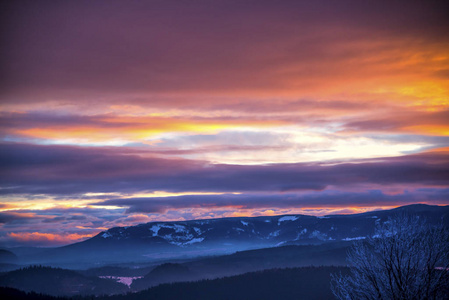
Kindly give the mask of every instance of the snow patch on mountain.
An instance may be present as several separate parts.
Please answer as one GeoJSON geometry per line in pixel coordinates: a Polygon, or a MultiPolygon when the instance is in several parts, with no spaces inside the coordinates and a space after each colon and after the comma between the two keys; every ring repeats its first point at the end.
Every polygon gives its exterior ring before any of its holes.
{"type": "Polygon", "coordinates": [[[196,243],[199,243],[203,241],[205,239],[203,238],[195,238],[189,241],[184,243],[184,245],[188,245],[196,243]]]}
{"type": "Polygon", "coordinates": [[[269,237],[275,237],[279,236],[280,232],[280,230],[276,230],[278,231],[271,232],[269,235],[269,237]]]}
{"type": "Polygon", "coordinates": [[[158,236],[160,229],[163,228],[173,229],[176,233],[186,233],[187,231],[186,227],[184,225],[172,224],[174,225],[162,224],[155,224],[157,225],[153,225],[149,230],[153,232],[153,236],[158,236]]]}
{"type": "Polygon", "coordinates": [[[296,216],[285,216],[278,219],[278,225],[282,224],[281,223],[281,222],[290,221],[295,221],[300,218],[296,216]]]}
{"type": "Polygon", "coordinates": [[[150,228],[148,229],[153,232],[153,237],[158,235],[158,233],[161,228],[162,227],[159,224],[155,225],[154,225],[150,228]]]}
{"type": "Polygon", "coordinates": [[[176,231],[174,232],[181,233],[186,232],[186,227],[183,225],[173,224],[175,225],[164,225],[161,227],[166,228],[173,229],[176,231]]]}
{"type": "Polygon", "coordinates": [[[327,238],[327,234],[321,232],[317,230],[314,230],[309,236],[309,238],[316,238],[320,240],[326,240],[327,238]]]}
{"type": "Polygon", "coordinates": [[[162,224],[161,223],[152,225],[149,229],[152,233],[153,237],[159,236],[171,244],[179,246],[189,245],[195,243],[200,242],[200,238],[195,238],[195,235],[198,236],[204,233],[200,228],[196,227],[191,228],[187,228],[186,225],[178,224],[162,224]],[[172,230],[165,234],[161,234],[161,229],[169,229],[172,230]]]}
{"type": "Polygon", "coordinates": [[[299,232],[294,240],[294,241],[298,241],[301,237],[303,235],[307,233],[307,229],[305,228],[299,232]]]}
{"type": "Polygon", "coordinates": [[[242,220],[241,219],[241,223],[245,226],[248,226],[249,223],[242,220]]]}
{"type": "Polygon", "coordinates": [[[113,236],[108,232],[106,232],[101,235],[101,236],[106,239],[106,238],[110,238],[113,236]]]}
{"type": "Polygon", "coordinates": [[[355,237],[353,238],[345,238],[341,240],[345,241],[349,241],[358,240],[362,240],[366,238],[367,237],[355,237]]]}

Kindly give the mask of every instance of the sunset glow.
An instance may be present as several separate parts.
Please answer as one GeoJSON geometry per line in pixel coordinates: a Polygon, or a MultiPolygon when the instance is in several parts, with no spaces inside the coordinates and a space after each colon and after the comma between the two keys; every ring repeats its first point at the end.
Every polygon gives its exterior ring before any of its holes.
{"type": "Polygon", "coordinates": [[[111,1],[59,3],[35,1],[21,5],[10,2],[4,15],[5,32],[2,36],[2,61],[4,78],[0,86],[0,148],[2,167],[0,178],[0,244],[11,246],[33,245],[44,246],[62,245],[84,240],[107,228],[133,225],[152,221],[291,214],[323,215],[341,213],[357,213],[415,203],[449,205],[449,51],[448,18],[438,3],[420,5],[402,1],[375,6],[376,2],[326,1],[323,7],[312,1],[249,1],[233,7],[228,1],[196,2],[141,2],[111,1]]]}

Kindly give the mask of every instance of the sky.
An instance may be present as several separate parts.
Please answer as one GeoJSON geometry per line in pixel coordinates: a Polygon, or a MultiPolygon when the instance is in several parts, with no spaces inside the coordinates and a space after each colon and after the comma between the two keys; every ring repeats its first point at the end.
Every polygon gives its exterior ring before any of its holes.
{"type": "Polygon", "coordinates": [[[356,213],[417,203],[449,206],[449,10],[447,1],[329,1],[220,1],[115,1],[18,1],[1,4],[0,63],[0,246],[58,246],[85,240],[108,228],[150,222],[245,216],[296,214],[316,215],[356,213]]]}

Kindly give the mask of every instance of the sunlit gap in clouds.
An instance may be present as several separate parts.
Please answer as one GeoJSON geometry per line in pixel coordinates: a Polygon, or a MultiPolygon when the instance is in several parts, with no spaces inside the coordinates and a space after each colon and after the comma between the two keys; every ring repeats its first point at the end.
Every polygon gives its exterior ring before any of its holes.
{"type": "Polygon", "coordinates": [[[213,4],[156,2],[126,3],[119,1],[77,2],[52,5],[45,2],[10,3],[4,17],[3,62],[5,74],[0,91],[0,243],[11,245],[60,245],[81,240],[113,226],[128,226],[154,221],[265,215],[346,213],[394,207],[411,203],[448,204],[449,174],[449,47],[447,16],[441,2],[394,2],[383,3],[373,2],[249,1],[236,7],[233,2],[219,1],[213,4]]]}
{"type": "Polygon", "coordinates": [[[116,138],[110,138],[97,133],[93,140],[87,140],[83,138],[69,138],[71,132],[57,133],[67,136],[63,138],[54,138],[50,136],[40,137],[38,143],[50,145],[73,145],[89,147],[111,146],[129,148],[128,154],[145,156],[150,155],[204,160],[215,163],[236,164],[253,164],[286,163],[356,159],[395,156],[416,152],[431,147],[431,143],[424,141],[402,141],[395,135],[384,134],[373,137],[354,134],[341,133],[333,128],[328,130],[322,127],[288,126],[274,127],[265,126],[265,128],[249,127],[238,127],[226,130],[219,130],[215,127],[204,127],[205,134],[192,131],[180,132],[175,131],[149,135],[142,138],[120,138],[120,133],[115,134],[116,138]]]}

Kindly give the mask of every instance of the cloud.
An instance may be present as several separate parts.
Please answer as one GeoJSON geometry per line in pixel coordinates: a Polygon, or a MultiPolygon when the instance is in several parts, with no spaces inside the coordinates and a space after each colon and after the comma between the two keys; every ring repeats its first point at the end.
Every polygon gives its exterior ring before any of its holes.
{"type": "Polygon", "coordinates": [[[221,208],[226,208],[232,211],[236,211],[260,209],[279,209],[312,208],[325,207],[326,209],[348,207],[371,207],[394,206],[404,205],[414,203],[445,204],[449,193],[449,189],[432,189],[430,190],[416,190],[412,193],[407,191],[395,194],[386,194],[379,190],[370,190],[363,192],[350,192],[330,190],[320,192],[297,194],[243,194],[237,195],[233,194],[215,195],[193,195],[172,197],[156,198],[134,198],[112,199],[96,203],[95,205],[104,206],[118,206],[127,207],[126,213],[154,213],[163,214],[170,210],[180,210],[188,208],[198,209],[199,208],[211,211],[221,208]]]}
{"type": "Polygon", "coordinates": [[[201,102],[190,98],[185,102],[185,95],[167,100],[166,94],[246,94],[260,95],[267,92],[271,94],[341,90],[340,85],[366,84],[369,80],[385,83],[397,81],[397,74],[408,78],[423,75],[434,76],[435,71],[447,68],[436,62],[427,53],[441,53],[446,49],[448,24],[444,0],[421,3],[379,1],[366,3],[350,1],[326,1],[310,2],[288,1],[277,3],[270,1],[253,1],[240,4],[225,1],[217,3],[196,2],[192,4],[156,2],[123,4],[119,1],[99,1],[93,5],[88,1],[55,4],[45,1],[38,4],[30,2],[25,4],[9,3],[5,9],[2,60],[3,69],[7,76],[2,86],[5,101],[40,102],[44,100],[81,102],[88,103],[113,101],[107,96],[120,95],[114,102],[141,103],[157,106],[197,105],[201,102]]]}
{"type": "Polygon", "coordinates": [[[437,112],[428,112],[408,111],[397,113],[393,116],[364,120],[360,120],[347,123],[342,126],[349,130],[354,130],[358,132],[404,132],[419,134],[441,135],[445,136],[449,135],[449,110],[445,109],[437,112]]]}
{"type": "Polygon", "coordinates": [[[22,244],[26,244],[36,246],[53,246],[62,245],[79,241],[80,241],[93,236],[88,234],[84,235],[75,233],[67,234],[59,234],[61,235],[56,234],[36,232],[24,232],[16,233],[12,232],[7,234],[7,237],[11,240],[15,242],[19,242],[22,244]]]}
{"type": "Polygon", "coordinates": [[[120,154],[115,151],[102,148],[86,148],[63,146],[41,146],[22,144],[3,144],[0,149],[3,170],[0,180],[1,194],[47,194],[64,195],[100,192],[134,193],[139,191],[198,192],[281,192],[300,190],[322,190],[329,186],[339,187],[366,184],[392,185],[397,184],[414,184],[447,186],[449,182],[449,159],[446,151],[436,151],[399,157],[381,158],[374,160],[361,160],[350,163],[343,162],[330,164],[304,163],[257,165],[235,165],[213,164],[202,161],[179,159],[169,159],[120,154]]]}
{"type": "Polygon", "coordinates": [[[413,202],[441,203],[449,182],[448,150],[402,155],[448,145],[447,75],[449,70],[446,1],[294,1],[202,1],[173,3],[168,1],[126,2],[114,0],[59,2],[43,1],[9,2],[2,9],[0,108],[0,196],[7,203],[2,203],[0,238],[27,243],[62,244],[64,234],[90,235],[106,227],[156,220],[230,216],[286,213],[305,208],[319,214],[329,210],[311,205],[325,205],[346,213],[344,205],[392,205],[413,202]],[[133,195],[157,191],[176,193],[225,193],[221,195],[189,196],[147,199],[133,195]],[[46,208],[75,199],[96,202],[99,207],[69,208],[65,206],[46,208]],[[112,202],[123,208],[111,209],[112,202]]]}
{"type": "Polygon", "coordinates": [[[129,224],[136,224],[138,220],[143,221],[141,217],[134,220],[123,213],[124,209],[113,209],[93,208],[87,207],[85,208],[55,208],[28,210],[23,209],[21,210],[2,212],[0,214],[0,243],[1,247],[22,245],[31,246],[56,246],[71,243],[85,239],[94,235],[108,228],[124,224],[123,219],[129,224]]]}
{"type": "Polygon", "coordinates": [[[220,129],[232,128],[242,126],[266,127],[286,124],[290,122],[275,118],[271,120],[252,117],[241,118],[237,117],[222,117],[178,116],[174,117],[168,116],[127,116],[116,114],[82,115],[68,114],[2,112],[0,116],[0,133],[10,140],[35,140],[48,141],[69,140],[74,144],[76,140],[85,143],[106,143],[111,140],[123,143],[127,141],[143,140],[162,133],[173,132],[214,132],[220,129]]]}
{"type": "Polygon", "coordinates": [[[0,224],[13,223],[19,222],[22,223],[27,223],[31,221],[35,220],[36,217],[34,213],[28,213],[8,212],[0,212],[0,224]]]}
{"type": "Polygon", "coordinates": [[[67,218],[62,216],[60,217],[55,217],[46,219],[41,222],[45,223],[58,223],[62,221],[65,221],[66,219],[67,218]]]}

